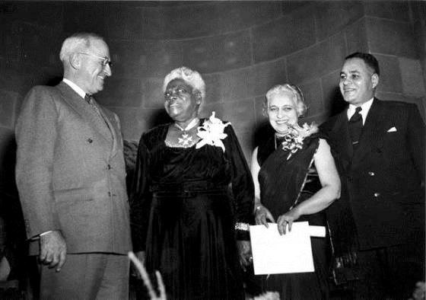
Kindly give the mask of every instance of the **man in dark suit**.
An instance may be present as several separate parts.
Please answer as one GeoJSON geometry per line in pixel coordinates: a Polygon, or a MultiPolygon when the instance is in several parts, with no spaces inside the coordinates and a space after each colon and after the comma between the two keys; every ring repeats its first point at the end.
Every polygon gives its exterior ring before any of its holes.
{"type": "Polygon", "coordinates": [[[41,265],[40,299],[128,299],[128,287],[129,262],[126,254],[131,248],[128,198],[126,192],[124,153],[118,117],[113,113],[99,106],[91,96],[103,89],[105,78],[111,75],[109,48],[104,40],[95,34],[74,34],[63,42],[60,56],[64,69],[64,80],[56,87],[36,86],[29,91],[24,102],[16,125],[17,155],[16,178],[30,245],[30,253],[39,255],[41,265]]]}
{"type": "MultiPolygon", "coordinates": [[[[342,178],[346,184],[348,199],[343,198],[339,201],[348,200],[348,207],[354,221],[358,247],[356,263],[360,272],[354,290],[354,299],[409,299],[417,281],[424,280],[424,234],[425,220],[424,215],[425,143],[425,126],[415,104],[392,101],[382,101],[374,97],[380,74],[378,62],[373,55],[364,53],[355,53],[346,57],[340,76],[340,90],[344,99],[349,105],[348,109],[330,119],[321,126],[322,132],[327,136],[333,152],[341,167],[342,178]]],[[[350,220],[341,222],[341,226],[346,227],[350,220]]],[[[333,229],[340,230],[342,228],[330,228],[333,235],[333,229]]]]}

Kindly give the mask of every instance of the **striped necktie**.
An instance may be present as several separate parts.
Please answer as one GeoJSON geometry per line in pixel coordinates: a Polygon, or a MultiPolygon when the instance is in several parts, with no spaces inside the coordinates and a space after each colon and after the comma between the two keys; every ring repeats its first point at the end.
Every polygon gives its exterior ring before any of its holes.
{"type": "Polygon", "coordinates": [[[357,107],[355,112],[350,119],[348,124],[349,132],[353,148],[356,149],[356,148],[359,144],[359,140],[362,132],[363,126],[363,121],[362,116],[359,112],[363,109],[361,107],[357,107]]]}
{"type": "Polygon", "coordinates": [[[98,106],[97,106],[93,96],[89,94],[86,94],[84,99],[90,104],[97,113],[97,114],[103,118],[103,117],[98,106]]]}

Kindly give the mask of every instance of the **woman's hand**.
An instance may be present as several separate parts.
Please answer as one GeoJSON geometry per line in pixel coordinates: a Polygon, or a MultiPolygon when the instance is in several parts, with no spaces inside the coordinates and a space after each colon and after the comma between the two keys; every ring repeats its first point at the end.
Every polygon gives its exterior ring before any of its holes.
{"type": "Polygon", "coordinates": [[[300,218],[300,214],[297,209],[298,208],[295,208],[280,216],[277,221],[277,225],[280,235],[286,234],[286,228],[288,225],[288,230],[291,231],[292,225],[294,221],[300,218]]]}
{"type": "Polygon", "coordinates": [[[275,223],[275,221],[272,215],[268,209],[261,204],[257,204],[259,205],[256,205],[255,214],[255,221],[257,225],[262,225],[262,224],[268,227],[268,220],[272,222],[273,223],[275,223]]]}

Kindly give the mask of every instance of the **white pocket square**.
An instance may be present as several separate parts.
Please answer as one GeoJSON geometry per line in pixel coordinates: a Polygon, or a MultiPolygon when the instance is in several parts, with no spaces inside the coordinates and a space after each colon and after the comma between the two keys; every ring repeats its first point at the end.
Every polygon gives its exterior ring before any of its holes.
{"type": "Polygon", "coordinates": [[[391,128],[386,132],[396,132],[397,131],[396,127],[393,127],[391,128]]]}

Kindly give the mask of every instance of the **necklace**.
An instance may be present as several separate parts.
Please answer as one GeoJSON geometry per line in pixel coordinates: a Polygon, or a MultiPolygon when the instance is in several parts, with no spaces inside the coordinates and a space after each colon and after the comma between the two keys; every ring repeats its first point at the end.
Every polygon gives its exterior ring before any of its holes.
{"type": "Polygon", "coordinates": [[[195,127],[197,124],[198,126],[199,119],[197,118],[195,118],[184,128],[179,125],[175,123],[174,124],[182,133],[181,132],[181,137],[178,138],[178,144],[184,147],[187,147],[192,144],[193,141],[192,138],[193,137],[188,134],[188,131],[195,127]]]}

